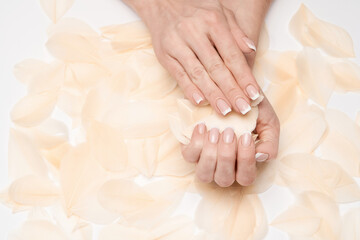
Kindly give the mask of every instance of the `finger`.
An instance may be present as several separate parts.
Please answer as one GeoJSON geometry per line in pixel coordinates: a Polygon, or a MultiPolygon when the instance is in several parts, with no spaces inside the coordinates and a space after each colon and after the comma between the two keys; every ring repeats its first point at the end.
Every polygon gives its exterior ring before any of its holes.
{"type": "Polygon", "coordinates": [[[237,150],[236,139],[234,136],[235,135],[233,129],[227,127],[223,132],[220,137],[218,145],[218,154],[214,179],[217,184],[222,187],[227,187],[233,184],[235,180],[236,153],[237,150]]]}
{"type": "Polygon", "coordinates": [[[254,54],[255,56],[256,48],[255,43],[244,33],[238,25],[235,18],[233,14],[230,10],[226,9],[224,9],[224,13],[225,15],[230,28],[231,32],[235,39],[241,51],[245,54],[254,54]]]}
{"type": "Polygon", "coordinates": [[[265,99],[259,104],[259,115],[256,130],[259,140],[256,145],[256,153],[255,157],[257,162],[262,162],[270,160],[276,158],[278,152],[280,129],[279,121],[272,107],[267,98],[263,98],[265,99]]]}
{"type": "Polygon", "coordinates": [[[199,161],[196,167],[196,175],[199,180],[203,182],[208,183],[212,182],[214,178],[214,174],[216,166],[217,154],[217,146],[219,138],[219,130],[215,128],[213,128],[208,132],[206,137],[205,138],[204,144],[200,157],[199,161]]]}
{"type": "Polygon", "coordinates": [[[247,186],[251,185],[254,181],[256,176],[256,171],[255,150],[255,146],[254,141],[250,132],[247,132],[242,135],[239,140],[237,158],[237,165],[236,180],[240,185],[247,186]]]}
{"type": "Polygon", "coordinates": [[[235,110],[240,113],[245,114],[251,110],[250,103],[249,99],[240,87],[229,70],[208,38],[200,38],[202,37],[193,38],[189,37],[188,43],[195,52],[201,62],[206,69],[210,76],[227,98],[235,110]]]}
{"type": "Polygon", "coordinates": [[[210,104],[216,111],[218,113],[224,116],[230,112],[231,112],[231,106],[227,99],[219,88],[212,80],[194,53],[190,48],[177,48],[170,51],[171,56],[177,59],[183,67],[187,73],[193,83],[201,90],[203,94],[210,104]]]}
{"type": "Polygon", "coordinates": [[[206,127],[204,123],[200,123],[194,128],[190,142],[188,145],[182,145],[182,154],[184,158],[186,161],[195,163],[198,162],[204,143],[204,139],[206,134],[206,127]]]}
{"type": "Polygon", "coordinates": [[[175,59],[170,56],[167,56],[165,60],[163,61],[164,65],[169,72],[172,77],[176,80],[179,86],[183,91],[186,98],[190,100],[194,105],[198,105],[203,103],[205,98],[204,97],[202,93],[197,87],[189,78],[186,72],[179,62],[175,59]]]}
{"type": "Polygon", "coordinates": [[[249,99],[254,100],[258,99],[260,96],[260,88],[257,83],[248,64],[244,55],[239,48],[232,34],[228,28],[221,26],[217,26],[212,28],[210,32],[210,36],[213,41],[225,64],[230,70],[234,76],[237,82],[246,94],[249,99]]]}

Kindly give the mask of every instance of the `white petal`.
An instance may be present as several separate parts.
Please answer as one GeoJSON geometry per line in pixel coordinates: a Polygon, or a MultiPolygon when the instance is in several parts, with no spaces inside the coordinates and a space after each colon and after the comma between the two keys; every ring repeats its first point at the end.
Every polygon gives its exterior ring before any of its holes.
{"type": "Polygon", "coordinates": [[[75,1],[76,0],[40,0],[40,3],[46,15],[54,22],[55,22],[61,18],[71,7],[75,1]]]}
{"type": "Polygon", "coordinates": [[[342,62],[337,62],[332,64],[331,67],[334,74],[335,75],[336,85],[335,84],[336,89],[342,92],[351,91],[359,91],[360,89],[360,69],[359,65],[349,61],[340,61],[342,62]]]}

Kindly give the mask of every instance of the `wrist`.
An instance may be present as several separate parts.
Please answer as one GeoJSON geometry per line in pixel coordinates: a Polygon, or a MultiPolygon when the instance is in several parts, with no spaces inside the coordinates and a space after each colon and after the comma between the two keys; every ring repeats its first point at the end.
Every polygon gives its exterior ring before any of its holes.
{"type": "Polygon", "coordinates": [[[159,13],[163,0],[123,0],[123,2],[133,9],[145,23],[147,26],[148,19],[151,19],[159,13]]]}

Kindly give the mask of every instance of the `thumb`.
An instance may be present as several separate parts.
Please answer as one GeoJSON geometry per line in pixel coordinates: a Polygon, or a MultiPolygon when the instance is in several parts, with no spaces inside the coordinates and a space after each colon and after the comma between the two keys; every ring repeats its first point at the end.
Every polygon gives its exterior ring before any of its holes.
{"type": "Polygon", "coordinates": [[[266,98],[259,104],[259,113],[258,122],[256,127],[256,131],[258,134],[259,141],[256,144],[256,153],[255,158],[257,162],[262,162],[270,160],[276,158],[278,151],[280,131],[280,126],[279,121],[272,107],[266,98]]]}

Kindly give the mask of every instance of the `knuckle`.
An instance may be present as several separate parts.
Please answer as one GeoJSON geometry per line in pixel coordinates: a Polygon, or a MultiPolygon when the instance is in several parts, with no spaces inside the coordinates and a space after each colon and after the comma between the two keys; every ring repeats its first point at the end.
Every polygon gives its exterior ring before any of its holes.
{"type": "Polygon", "coordinates": [[[210,10],[205,13],[206,14],[206,18],[208,22],[213,23],[217,23],[221,21],[223,16],[219,11],[214,10],[210,10]]]}
{"type": "Polygon", "coordinates": [[[224,163],[226,164],[230,163],[229,164],[234,162],[235,158],[235,154],[231,151],[220,151],[218,154],[219,158],[219,162],[220,161],[224,163]]]}
{"type": "Polygon", "coordinates": [[[201,78],[202,80],[202,78],[204,74],[204,69],[202,67],[196,66],[198,67],[194,67],[191,71],[191,75],[192,79],[196,80],[194,81],[199,81],[201,78]]]}
{"type": "Polygon", "coordinates": [[[224,58],[225,62],[229,64],[234,64],[239,62],[239,59],[241,59],[241,55],[240,51],[231,50],[233,51],[229,51],[229,52],[224,58]]]}
{"type": "Polygon", "coordinates": [[[219,61],[212,61],[214,62],[210,64],[209,71],[210,74],[214,74],[220,71],[224,71],[225,70],[225,66],[219,61]]]}
{"type": "Polygon", "coordinates": [[[234,102],[236,98],[236,97],[241,96],[240,88],[234,84],[235,85],[230,86],[226,91],[226,95],[230,97],[229,98],[233,100],[234,102]]]}
{"type": "Polygon", "coordinates": [[[180,70],[176,70],[174,73],[175,80],[176,78],[179,82],[180,81],[184,80],[187,76],[186,72],[182,69],[180,70]]]}

